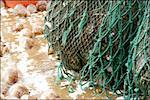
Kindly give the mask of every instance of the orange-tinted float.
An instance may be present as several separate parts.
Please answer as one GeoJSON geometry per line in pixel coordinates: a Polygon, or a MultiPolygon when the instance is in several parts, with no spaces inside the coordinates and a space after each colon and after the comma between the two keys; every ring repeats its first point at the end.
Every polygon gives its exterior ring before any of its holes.
{"type": "Polygon", "coordinates": [[[21,4],[25,6],[29,5],[30,4],[36,4],[38,0],[3,0],[5,3],[7,7],[11,7],[12,8],[16,6],[17,4],[21,4]]]}

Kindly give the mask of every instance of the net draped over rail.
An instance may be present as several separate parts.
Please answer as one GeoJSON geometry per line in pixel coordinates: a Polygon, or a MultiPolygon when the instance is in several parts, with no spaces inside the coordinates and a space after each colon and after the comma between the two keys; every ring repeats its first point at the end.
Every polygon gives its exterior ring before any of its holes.
{"type": "Polygon", "coordinates": [[[62,62],[58,69],[61,73],[62,71],[68,75],[67,70],[73,70],[80,73],[80,77],[81,85],[83,80],[90,81],[91,85],[94,86],[96,82],[103,90],[108,89],[114,92],[119,89],[120,90],[124,90],[122,94],[128,99],[132,97],[137,97],[137,98],[141,95],[147,96],[150,95],[150,32],[150,0],[141,1],[143,0],[80,0],[56,0],[49,3],[49,5],[45,19],[45,36],[48,40],[49,44],[60,56],[62,62]]]}

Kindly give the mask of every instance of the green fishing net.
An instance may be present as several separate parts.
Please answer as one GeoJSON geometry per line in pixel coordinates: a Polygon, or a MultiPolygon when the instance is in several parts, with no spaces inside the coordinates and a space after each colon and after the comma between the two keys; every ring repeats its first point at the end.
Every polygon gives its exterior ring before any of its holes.
{"type": "MultiPolygon", "coordinates": [[[[58,66],[58,73],[64,73],[69,76],[68,70],[74,70],[80,74],[80,85],[83,86],[83,81],[90,82],[90,85],[94,87],[96,84],[100,86],[104,92],[106,89],[114,92],[114,94],[116,90],[120,90],[124,91],[120,94],[129,99],[134,97],[138,98],[140,96],[146,96],[150,95],[150,42],[150,0],[141,1],[143,0],[81,0],[57,0],[49,2],[47,13],[45,19],[45,37],[47,38],[49,46],[53,48],[57,53],[60,56],[61,62],[60,66],[58,66]]],[[[61,77],[61,74],[57,74],[61,77]]]]}
{"type": "Polygon", "coordinates": [[[130,43],[131,44],[130,46],[127,63],[126,64],[127,70],[127,74],[124,80],[125,84],[125,88],[124,88],[126,92],[127,93],[131,96],[133,97],[134,96],[133,93],[136,92],[136,95],[137,97],[140,91],[146,96],[146,95],[150,95],[150,2],[145,2],[145,6],[146,4],[144,11],[143,10],[144,14],[142,16],[138,16],[141,17],[138,23],[138,29],[134,38],[130,43]]]}

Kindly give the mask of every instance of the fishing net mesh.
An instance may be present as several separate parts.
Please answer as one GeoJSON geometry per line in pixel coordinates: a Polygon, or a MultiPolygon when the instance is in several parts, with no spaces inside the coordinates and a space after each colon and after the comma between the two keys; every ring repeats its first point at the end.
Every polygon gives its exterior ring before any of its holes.
{"type": "Polygon", "coordinates": [[[49,5],[45,19],[45,37],[47,38],[49,46],[53,48],[60,56],[61,62],[60,66],[58,66],[59,77],[61,77],[61,73],[64,72],[69,77],[70,73],[67,73],[67,70],[73,70],[80,73],[80,84],[82,87],[85,83],[83,85],[82,81],[90,82],[90,86],[95,86],[95,83],[99,85],[103,90],[108,89],[114,92],[119,89],[119,90],[123,90],[124,97],[130,98],[133,97],[138,97],[141,95],[150,95],[150,48],[149,44],[150,38],[150,1],[134,0],[121,0],[117,1],[113,0],[69,0],[55,1],[49,2],[49,5]]]}

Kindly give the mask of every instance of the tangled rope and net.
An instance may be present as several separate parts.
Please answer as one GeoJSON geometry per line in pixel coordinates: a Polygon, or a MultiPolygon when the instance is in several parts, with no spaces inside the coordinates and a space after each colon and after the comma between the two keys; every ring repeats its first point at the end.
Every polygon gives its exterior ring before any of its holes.
{"type": "MultiPolygon", "coordinates": [[[[49,44],[60,56],[61,60],[61,64],[58,68],[59,73],[60,73],[63,72],[69,77],[70,73],[67,73],[67,70],[73,70],[80,73],[80,82],[82,87],[82,81],[87,80],[85,81],[90,82],[91,86],[95,86],[95,83],[99,85],[103,90],[108,89],[114,92],[119,89],[120,90],[124,90],[122,94],[128,99],[134,97],[138,98],[141,95],[147,96],[150,95],[150,32],[150,1],[132,0],[118,0],[114,1],[104,0],[66,0],[61,1],[53,1],[49,3],[49,7],[47,11],[47,15],[45,18],[45,36],[48,40],[49,44]]],[[[59,78],[61,75],[59,74],[59,78]]]]}

